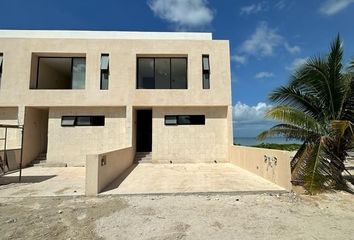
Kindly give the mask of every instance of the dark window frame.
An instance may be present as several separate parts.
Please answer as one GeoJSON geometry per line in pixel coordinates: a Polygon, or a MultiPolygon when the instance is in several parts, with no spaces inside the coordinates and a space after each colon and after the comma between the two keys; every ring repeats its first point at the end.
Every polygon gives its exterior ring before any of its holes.
{"type": "Polygon", "coordinates": [[[35,88],[31,88],[29,89],[36,90],[85,90],[86,88],[86,71],[85,74],[85,88],[81,89],[74,89],[72,88],[73,76],[73,59],[85,59],[85,64],[87,67],[86,62],[87,59],[85,55],[85,57],[74,57],[56,56],[38,56],[37,59],[37,67],[36,80],[36,84],[35,88]],[[70,84],[71,84],[69,89],[39,89],[38,86],[39,77],[40,61],[41,58],[59,58],[70,59],[71,61],[71,70],[70,74],[71,76],[71,80],[70,84]]]}
{"type": "Polygon", "coordinates": [[[97,127],[101,126],[105,126],[105,116],[103,115],[76,115],[74,116],[70,115],[66,115],[61,117],[61,127],[89,127],[93,126],[97,127]],[[88,125],[84,125],[78,124],[78,118],[86,118],[86,117],[90,118],[90,124],[88,125]],[[73,125],[63,125],[63,119],[65,118],[75,118],[74,123],[73,125]],[[100,120],[100,121],[98,120],[99,118],[100,120]]]}
{"type": "Polygon", "coordinates": [[[2,59],[0,63],[0,88],[1,86],[3,72],[4,54],[2,53],[0,53],[0,57],[2,57],[2,59]]]}
{"type": "Polygon", "coordinates": [[[136,60],[136,89],[143,90],[157,89],[162,90],[187,90],[188,88],[188,57],[178,57],[160,56],[156,57],[152,56],[152,57],[145,56],[143,57],[137,57],[136,60]],[[139,59],[153,59],[153,63],[154,67],[153,71],[154,77],[154,87],[152,88],[139,88],[139,59]],[[172,88],[172,65],[171,60],[173,59],[184,59],[186,62],[186,70],[185,68],[186,74],[186,88],[172,88]],[[169,59],[170,63],[170,79],[169,84],[170,88],[156,88],[156,65],[155,60],[158,59],[169,59]]]}
{"type": "Polygon", "coordinates": [[[206,125],[206,116],[204,115],[165,115],[164,118],[164,122],[165,126],[177,126],[182,125],[206,125]],[[195,122],[185,123],[180,119],[184,117],[190,117],[192,120],[194,117],[195,122]],[[170,124],[166,123],[166,119],[168,118],[176,118],[176,124],[170,124]],[[201,118],[200,121],[196,121],[197,118],[201,118]]]}
{"type": "Polygon", "coordinates": [[[202,56],[202,79],[203,89],[210,89],[210,59],[209,55],[205,54],[203,55],[202,56]],[[207,58],[208,62],[208,69],[205,69],[204,66],[204,59],[207,58]]]}
{"type": "Polygon", "coordinates": [[[108,65],[107,69],[102,69],[101,65],[100,67],[100,90],[109,90],[110,71],[109,62],[109,56],[111,56],[107,53],[103,53],[102,55],[101,53],[101,63],[102,65],[102,57],[108,57],[108,65]],[[107,74],[107,88],[103,88],[103,74],[107,74]]]}

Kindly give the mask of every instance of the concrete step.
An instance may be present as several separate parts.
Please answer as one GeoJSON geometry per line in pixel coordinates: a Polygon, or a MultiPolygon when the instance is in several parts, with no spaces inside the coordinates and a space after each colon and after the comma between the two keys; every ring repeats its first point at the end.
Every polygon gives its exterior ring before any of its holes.
{"type": "Polygon", "coordinates": [[[137,163],[151,163],[152,159],[152,157],[151,152],[137,152],[135,156],[135,158],[134,162],[137,163]]]}
{"type": "Polygon", "coordinates": [[[35,160],[34,160],[27,166],[44,166],[46,163],[47,157],[47,153],[40,153],[35,160]]]}
{"type": "Polygon", "coordinates": [[[36,159],[31,162],[33,163],[37,163],[44,162],[47,160],[45,159],[36,159]]]}

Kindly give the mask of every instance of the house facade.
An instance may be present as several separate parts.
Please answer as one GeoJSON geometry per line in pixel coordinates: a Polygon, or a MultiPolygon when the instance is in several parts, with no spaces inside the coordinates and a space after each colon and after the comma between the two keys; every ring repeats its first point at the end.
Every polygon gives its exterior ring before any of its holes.
{"type": "MultiPolygon", "coordinates": [[[[17,125],[24,125],[23,149],[25,166],[42,154],[46,154],[47,164],[64,164],[70,166],[85,166],[86,155],[112,151],[123,148],[131,147],[137,152],[151,153],[151,161],[156,163],[213,162],[228,162],[233,139],[232,128],[231,89],[229,42],[224,40],[213,40],[210,33],[174,33],[126,32],[61,31],[34,31],[0,30],[0,124],[17,125]]],[[[14,130],[7,133],[7,149],[18,150],[21,140],[21,132],[14,130]]],[[[4,130],[0,128],[0,134],[4,135],[4,130]]],[[[0,150],[4,143],[0,141],[0,150]]]]}

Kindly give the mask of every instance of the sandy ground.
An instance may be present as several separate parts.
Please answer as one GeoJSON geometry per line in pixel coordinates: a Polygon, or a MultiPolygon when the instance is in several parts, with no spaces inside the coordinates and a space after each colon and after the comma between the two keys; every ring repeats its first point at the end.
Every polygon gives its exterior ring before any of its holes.
{"type": "Polygon", "coordinates": [[[150,239],[294,239],[354,239],[354,196],[343,192],[313,196],[297,196],[292,194],[272,195],[191,195],[169,196],[165,195],[147,196],[103,196],[98,198],[74,197],[18,198],[0,198],[0,239],[150,239]]]}

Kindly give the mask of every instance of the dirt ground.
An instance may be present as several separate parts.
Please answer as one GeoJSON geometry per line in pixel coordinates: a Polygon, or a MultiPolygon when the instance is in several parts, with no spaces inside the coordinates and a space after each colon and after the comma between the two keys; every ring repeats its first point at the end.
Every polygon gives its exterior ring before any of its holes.
{"type": "Polygon", "coordinates": [[[97,198],[75,197],[22,198],[0,198],[0,239],[150,239],[249,239],[354,239],[354,196],[343,192],[313,196],[297,196],[292,194],[274,195],[265,194],[259,195],[231,195],[139,196],[106,196],[97,198]]]}

